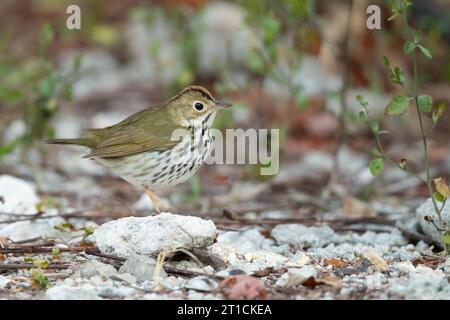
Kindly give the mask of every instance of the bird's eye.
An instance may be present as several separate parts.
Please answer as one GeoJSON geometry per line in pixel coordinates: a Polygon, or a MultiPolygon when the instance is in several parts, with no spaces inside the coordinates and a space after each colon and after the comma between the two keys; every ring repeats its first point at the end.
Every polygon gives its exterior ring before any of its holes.
{"type": "Polygon", "coordinates": [[[194,108],[198,111],[202,111],[204,109],[204,105],[202,103],[198,102],[197,101],[194,105],[194,108]]]}

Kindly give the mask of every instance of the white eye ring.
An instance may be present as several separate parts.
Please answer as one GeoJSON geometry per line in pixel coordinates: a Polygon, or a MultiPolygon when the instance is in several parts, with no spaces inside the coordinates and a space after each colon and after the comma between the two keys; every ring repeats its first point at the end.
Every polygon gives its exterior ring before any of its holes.
{"type": "Polygon", "coordinates": [[[196,101],[193,105],[194,109],[197,111],[202,111],[204,108],[204,104],[198,101],[196,101]]]}

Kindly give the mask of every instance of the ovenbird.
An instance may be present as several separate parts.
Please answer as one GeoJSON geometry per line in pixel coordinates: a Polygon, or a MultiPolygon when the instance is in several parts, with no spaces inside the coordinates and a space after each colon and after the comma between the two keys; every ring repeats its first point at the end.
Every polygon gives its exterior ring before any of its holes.
{"type": "Polygon", "coordinates": [[[230,107],[230,103],[216,101],[206,88],[198,86],[189,86],[161,106],[150,107],[133,114],[124,120],[112,126],[96,129],[87,129],[84,137],[72,139],[56,139],[46,140],[51,144],[70,144],[88,147],[92,150],[84,158],[93,158],[101,164],[110,168],[118,175],[133,185],[143,189],[151,198],[154,209],[159,212],[158,204],[159,200],[153,190],[173,186],[187,180],[199,169],[211,151],[214,139],[211,128],[218,109],[230,107]],[[174,139],[174,133],[179,128],[186,133],[174,139]]]}

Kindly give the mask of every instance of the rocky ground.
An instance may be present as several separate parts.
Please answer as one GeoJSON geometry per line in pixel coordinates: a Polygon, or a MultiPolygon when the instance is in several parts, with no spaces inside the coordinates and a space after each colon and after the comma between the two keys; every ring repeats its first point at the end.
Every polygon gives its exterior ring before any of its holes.
{"type": "MultiPolygon", "coordinates": [[[[441,254],[441,234],[423,219],[425,215],[433,216],[433,209],[420,182],[386,166],[383,176],[375,179],[368,168],[373,139],[355,128],[350,143],[338,151],[336,167],[333,157],[338,123],[330,113],[313,111],[322,104],[333,113],[339,114],[340,98],[336,93],[341,85],[340,77],[324,71],[323,62],[316,55],[302,54],[302,63],[291,70],[289,76],[310,101],[312,113],[292,111],[292,119],[287,119],[281,107],[292,99],[286,85],[277,81],[272,73],[255,84],[253,73],[242,72],[242,65],[255,47],[256,34],[245,24],[245,12],[236,4],[211,2],[204,12],[204,23],[194,23],[196,37],[201,45],[197,59],[202,79],[216,78],[212,65],[229,65],[224,79],[234,79],[231,88],[245,88],[233,98],[236,103],[230,116],[233,128],[273,128],[287,121],[295,135],[286,137],[282,148],[279,174],[267,179],[254,173],[251,166],[223,165],[203,166],[197,178],[163,194],[176,209],[154,216],[149,199],[93,161],[80,158],[88,151],[70,147],[36,145],[4,156],[0,165],[0,299],[391,299],[450,299],[450,261],[441,254]],[[331,173],[340,172],[339,184],[327,186],[331,173]]],[[[52,123],[57,137],[78,137],[84,128],[99,128],[114,124],[134,112],[163,101],[169,97],[161,88],[170,88],[181,76],[191,77],[181,59],[187,52],[176,44],[187,42],[173,36],[179,31],[163,15],[156,15],[150,23],[136,15],[123,29],[125,62],[110,51],[98,47],[78,49],[67,47],[56,56],[60,70],[69,70],[80,50],[83,55],[79,79],[73,87],[73,102],[62,106],[52,123]],[[149,58],[149,48],[161,48],[149,58]]],[[[366,96],[374,116],[381,115],[390,96],[349,85],[346,105],[356,115],[360,108],[355,98],[358,93],[366,96]]],[[[395,138],[389,149],[394,159],[403,159],[407,154],[412,168],[423,162],[421,144],[395,138]]],[[[434,176],[446,176],[450,169],[448,150],[436,148],[432,154],[434,176]]],[[[27,126],[22,118],[13,118],[4,130],[4,145],[26,133],[27,126]]],[[[387,128],[402,135],[412,131],[409,124],[396,123],[387,128]]],[[[332,35],[337,25],[329,20],[342,16],[331,10],[327,26],[332,35]]],[[[443,216],[450,224],[450,204],[444,208],[443,216]]],[[[375,50],[354,51],[355,57],[375,50]]],[[[290,40],[277,41],[289,49],[290,40]]],[[[280,63],[281,72],[288,67],[280,63]]],[[[443,141],[448,142],[446,130],[443,141]]]]}
{"type": "MultiPolygon", "coordinates": [[[[420,234],[413,230],[412,222],[416,218],[410,216],[396,228],[392,220],[379,218],[295,219],[278,210],[267,211],[263,215],[249,212],[235,219],[229,213],[224,216],[198,217],[180,212],[176,214],[165,212],[155,216],[149,215],[115,219],[107,217],[108,223],[95,222],[95,215],[83,214],[74,209],[62,208],[44,202],[36,192],[33,184],[11,176],[2,175],[0,179],[0,192],[2,196],[0,207],[0,297],[7,299],[221,299],[225,298],[318,299],[447,299],[450,295],[448,276],[450,272],[450,260],[433,251],[432,233],[420,234]]],[[[426,201],[418,216],[432,209],[426,201]]]]}

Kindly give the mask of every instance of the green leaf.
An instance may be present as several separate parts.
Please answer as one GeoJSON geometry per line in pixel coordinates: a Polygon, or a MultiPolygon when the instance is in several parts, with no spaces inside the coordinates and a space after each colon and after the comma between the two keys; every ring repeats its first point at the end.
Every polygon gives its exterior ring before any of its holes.
{"type": "Polygon", "coordinates": [[[448,231],[444,233],[442,237],[442,239],[444,243],[444,244],[449,245],[450,243],[450,231],[449,233],[448,231]]]}
{"type": "Polygon", "coordinates": [[[390,62],[387,56],[384,55],[383,57],[383,61],[384,65],[386,68],[390,68],[390,62]]]}
{"type": "Polygon", "coordinates": [[[296,95],[296,103],[299,109],[302,111],[306,110],[310,102],[310,98],[309,97],[303,90],[299,90],[299,91],[296,95]]]}
{"type": "Polygon", "coordinates": [[[407,41],[404,45],[403,49],[406,54],[410,54],[411,53],[415,50],[416,46],[417,45],[410,41],[407,41]]]}
{"type": "Polygon", "coordinates": [[[276,39],[281,28],[281,24],[279,20],[277,18],[270,16],[265,16],[262,21],[262,27],[265,41],[267,42],[271,42],[276,39]]]}
{"type": "Polygon", "coordinates": [[[391,21],[395,19],[398,15],[398,13],[395,13],[386,20],[391,21]]]}
{"type": "Polygon", "coordinates": [[[430,50],[421,45],[418,45],[419,49],[421,50],[424,55],[430,59],[432,59],[432,54],[430,50]]]}
{"type": "Polygon", "coordinates": [[[367,115],[365,111],[360,111],[358,115],[359,115],[359,118],[361,122],[367,123],[368,119],[367,115]]]}
{"type": "Polygon", "coordinates": [[[365,108],[368,107],[368,104],[364,97],[365,96],[363,96],[359,94],[356,98],[357,100],[361,105],[361,106],[365,108]]]}
{"type": "Polygon", "coordinates": [[[421,35],[421,31],[416,31],[414,37],[414,41],[416,44],[420,41],[422,33],[421,35]]]}
{"type": "Polygon", "coordinates": [[[2,146],[1,144],[0,147],[0,159],[5,156],[13,152],[16,148],[21,142],[22,139],[20,138],[17,139],[9,143],[2,146]]]}
{"type": "Polygon", "coordinates": [[[37,269],[33,269],[31,274],[36,286],[44,288],[48,288],[52,286],[48,278],[42,271],[42,270],[37,269]]]}
{"type": "Polygon", "coordinates": [[[395,67],[391,76],[392,79],[394,83],[400,84],[400,85],[404,83],[405,82],[405,78],[404,73],[399,67],[395,67]]]}
{"type": "Polygon", "coordinates": [[[384,164],[383,159],[379,158],[378,158],[370,161],[369,166],[370,171],[373,176],[377,176],[381,175],[384,168],[384,164]]]}
{"type": "Polygon", "coordinates": [[[382,158],[384,157],[382,153],[376,148],[373,148],[372,151],[372,155],[377,158],[382,158]]]}
{"type": "Polygon", "coordinates": [[[261,74],[264,72],[266,65],[261,55],[254,51],[252,51],[248,56],[249,68],[250,66],[251,71],[261,74]]]}
{"type": "Polygon", "coordinates": [[[443,203],[444,203],[444,202],[446,199],[443,195],[436,191],[436,192],[433,193],[433,198],[437,201],[443,203]]]}
{"type": "Polygon", "coordinates": [[[43,25],[42,29],[41,34],[39,41],[40,49],[43,50],[52,42],[55,36],[54,30],[53,29],[51,25],[47,22],[43,25]]]}
{"type": "Polygon", "coordinates": [[[433,100],[431,96],[427,95],[420,95],[418,98],[418,106],[421,111],[427,113],[432,111],[433,104],[433,100]]]}
{"type": "Polygon", "coordinates": [[[42,97],[47,98],[52,97],[55,91],[55,88],[56,84],[54,79],[50,77],[44,79],[39,82],[39,92],[42,97]]]}
{"type": "Polygon", "coordinates": [[[371,127],[374,133],[377,134],[379,133],[379,125],[378,121],[374,120],[371,125],[371,127]]]}
{"type": "Polygon", "coordinates": [[[446,111],[447,107],[446,103],[445,102],[441,102],[438,106],[437,110],[433,112],[432,117],[433,122],[436,123],[442,116],[445,111],[446,111]]]}
{"type": "Polygon", "coordinates": [[[61,255],[61,251],[58,247],[54,247],[54,249],[53,247],[51,253],[53,257],[53,258],[57,258],[61,255]]]}
{"type": "Polygon", "coordinates": [[[84,227],[84,237],[86,237],[94,233],[94,232],[96,228],[95,226],[91,225],[84,227]]]}
{"type": "Polygon", "coordinates": [[[392,9],[392,13],[399,13],[400,9],[400,7],[398,1],[391,1],[392,9]]]}
{"type": "Polygon", "coordinates": [[[78,54],[75,58],[72,65],[72,70],[73,72],[77,72],[80,71],[82,60],[82,56],[83,58],[82,54],[78,54]]]}
{"type": "Polygon", "coordinates": [[[396,96],[391,99],[391,100],[386,107],[385,110],[384,114],[387,116],[399,116],[405,113],[408,109],[409,102],[409,98],[405,96],[396,96]]]}

